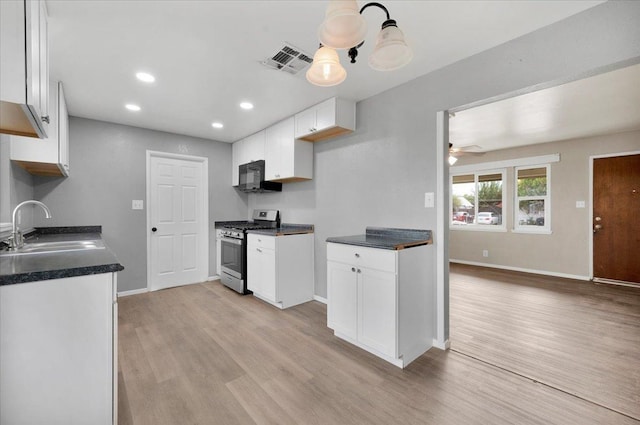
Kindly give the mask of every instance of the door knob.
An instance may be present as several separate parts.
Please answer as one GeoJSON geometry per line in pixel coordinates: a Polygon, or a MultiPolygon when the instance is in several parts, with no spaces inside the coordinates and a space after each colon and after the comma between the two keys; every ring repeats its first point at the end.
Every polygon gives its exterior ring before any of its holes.
{"type": "Polygon", "coordinates": [[[152,227],[151,231],[152,229],[152,232],[156,232],[157,230],[157,228],[156,227],[152,227]]]}
{"type": "Polygon", "coordinates": [[[594,228],[593,232],[595,233],[602,229],[602,225],[596,224],[594,227],[594,228]]]}
{"type": "Polygon", "coordinates": [[[595,217],[595,221],[599,221],[598,222],[602,220],[601,217],[595,217]]]}

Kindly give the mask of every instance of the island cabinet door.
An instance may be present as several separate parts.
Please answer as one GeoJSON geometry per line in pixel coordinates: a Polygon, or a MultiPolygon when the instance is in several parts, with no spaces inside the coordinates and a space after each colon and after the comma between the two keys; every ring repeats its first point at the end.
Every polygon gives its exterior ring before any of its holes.
{"type": "Polygon", "coordinates": [[[390,272],[374,270],[366,268],[357,268],[358,282],[358,341],[383,354],[394,358],[397,357],[397,308],[396,275],[390,272]]]}
{"type": "Polygon", "coordinates": [[[328,327],[335,331],[355,340],[357,339],[357,276],[355,267],[345,264],[332,261],[327,261],[328,293],[328,310],[327,315],[328,323],[328,327]]]}

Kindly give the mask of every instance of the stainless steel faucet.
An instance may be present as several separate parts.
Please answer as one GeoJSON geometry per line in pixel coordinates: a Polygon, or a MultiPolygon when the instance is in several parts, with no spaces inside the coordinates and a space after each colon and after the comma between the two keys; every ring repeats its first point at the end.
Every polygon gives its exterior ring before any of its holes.
{"type": "Polygon", "coordinates": [[[9,240],[9,249],[16,250],[20,248],[24,245],[24,241],[22,233],[19,230],[17,224],[17,214],[19,209],[24,206],[29,204],[38,205],[44,209],[46,218],[49,219],[52,217],[49,208],[43,203],[39,201],[33,200],[27,200],[17,205],[13,211],[12,218],[12,232],[11,236],[9,240]]]}

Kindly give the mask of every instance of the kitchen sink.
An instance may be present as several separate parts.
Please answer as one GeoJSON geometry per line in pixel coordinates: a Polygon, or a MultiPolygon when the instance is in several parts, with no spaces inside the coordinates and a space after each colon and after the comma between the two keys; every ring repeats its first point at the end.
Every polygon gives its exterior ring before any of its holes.
{"type": "Polygon", "coordinates": [[[88,250],[101,249],[106,249],[103,240],[77,240],[75,241],[62,241],[40,242],[27,242],[20,248],[16,250],[4,250],[0,251],[0,256],[6,256],[27,255],[51,253],[56,253],[88,250]]]}

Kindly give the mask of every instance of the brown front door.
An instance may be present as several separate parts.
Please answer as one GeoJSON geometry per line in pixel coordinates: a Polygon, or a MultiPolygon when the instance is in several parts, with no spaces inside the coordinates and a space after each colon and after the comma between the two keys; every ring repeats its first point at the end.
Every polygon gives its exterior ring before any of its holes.
{"type": "Polygon", "coordinates": [[[630,155],[617,157],[594,159],[593,171],[593,264],[594,278],[605,279],[640,284],[640,155],[630,155]]]}

